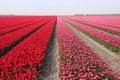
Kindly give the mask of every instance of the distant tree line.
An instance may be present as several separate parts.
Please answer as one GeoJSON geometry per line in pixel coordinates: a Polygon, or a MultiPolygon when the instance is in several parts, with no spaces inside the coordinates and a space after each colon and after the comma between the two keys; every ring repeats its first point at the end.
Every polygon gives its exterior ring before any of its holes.
{"type": "Polygon", "coordinates": [[[75,16],[120,16],[120,14],[75,14],[75,16]]]}

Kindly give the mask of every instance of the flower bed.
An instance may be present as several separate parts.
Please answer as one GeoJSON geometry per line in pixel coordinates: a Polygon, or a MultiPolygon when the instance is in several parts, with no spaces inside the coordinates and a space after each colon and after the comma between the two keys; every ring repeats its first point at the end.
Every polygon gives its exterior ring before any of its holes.
{"type": "Polygon", "coordinates": [[[69,29],[67,25],[66,26],[60,17],[58,17],[58,40],[59,44],[60,58],[61,59],[60,62],[60,76],[61,80],[103,80],[101,79],[106,80],[113,80],[118,79],[117,73],[116,75],[103,60],[101,60],[99,56],[94,52],[82,41],[69,29]]]}
{"type": "Polygon", "coordinates": [[[40,71],[39,70],[39,69],[42,65],[42,61],[44,60],[47,47],[48,43],[50,40],[54,27],[56,21],[56,17],[53,18],[55,19],[53,19],[37,31],[29,37],[23,41],[15,47],[10,51],[9,51],[7,55],[6,55],[1,58],[0,59],[0,80],[37,80],[37,77],[40,71]]]}
{"type": "MultiPolygon", "coordinates": [[[[119,53],[120,53],[119,50],[120,52],[120,37],[114,36],[110,34],[103,32],[93,28],[80,24],[79,24],[76,22],[70,20],[64,19],[67,21],[78,28],[82,31],[84,31],[84,32],[89,34],[96,38],[96,39],[100,39],[99,40],[104,42],[109,45],[115,47],[112,49],[116,49],[112,51],[119,53]]],[[[108,47],[109,49],[109,46],[108,47]]]]}

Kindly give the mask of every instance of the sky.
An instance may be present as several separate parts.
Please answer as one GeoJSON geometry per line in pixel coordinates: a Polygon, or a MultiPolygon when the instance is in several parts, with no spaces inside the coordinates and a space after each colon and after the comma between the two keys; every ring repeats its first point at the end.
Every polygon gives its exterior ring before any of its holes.
{"type": "Polygon", "coordinates": [[[66,15],[83,14],[119,14],[120,12],[120,0],[0,0],[0,15],[6,15],[10,14],[21,15],[66,15]]]}

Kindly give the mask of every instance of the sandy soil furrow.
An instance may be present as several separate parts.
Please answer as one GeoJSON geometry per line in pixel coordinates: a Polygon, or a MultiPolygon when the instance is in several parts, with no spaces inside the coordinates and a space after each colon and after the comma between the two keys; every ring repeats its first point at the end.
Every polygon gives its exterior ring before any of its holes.
{"type": "Polygon", "coordinates": [[[96,42],[92,39],[87,36],[83,33],[78,30],[78,29],[67,23],[66,23],[71,29],[71,31],[72,29],[74,33],[82,40],[87,44],[85,45],[88,45],[92,50],[98,54],[101,58],[102,59],[108,64],[113,71],[118,73],[120,76],[120,55],[116,54],[117,53],[112,52],[103,46],[96,42]]]}

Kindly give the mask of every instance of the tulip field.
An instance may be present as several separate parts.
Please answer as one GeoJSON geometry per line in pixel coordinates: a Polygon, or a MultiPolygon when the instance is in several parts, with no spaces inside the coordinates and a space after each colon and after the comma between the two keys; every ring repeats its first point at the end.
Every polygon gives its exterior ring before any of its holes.
{"type": "MultiPolygon", "coordinates": [[[[71,21],[70,22],[67,18],[66,22],[67,21],[73,25],[77,26],[77,28],[78,28],[89,35],[90,36],[92,36],[94,38],[99,39],[96,41],[101,42],[102,41],[101,45],[102,44],[103,45],[112,51],[120,54],[120,37],[118,35],[114,35],[106,33],[108,31],[105,31],[93,28],[94,27],[89,27],[82,24],[78,24],[77,22],[71,21]]],[[[119,27],[117,28],[111,30],[117,30],[116,33],[118,31],[120,36],[120,32],[119,32],[120,28],[119,27]]],[[[107,27],[101,26],[105,28],[107,27]]],[[[112,27],[106,26],[110,28],[112,27]]],[[[75,19],[78,20],[78,19],[79,18],[75,19]]],[[[119,26],[119,24],[117,25],[119,26]]],[[[113,26],[112,28],[114,28],[113,26]]],[[[70,20],[70,17],[69,18],[70,20]]],[[[119,19],[118,20],[119,22],[119,19]]]]}
{"type": "MultiPolygon", "coordinates": [[[[41,78],[43,76],[42,71],[42,67],[45,66],[45,61],[44,61],[47,57],[48,53],[47,49],[48,49],[49,44],[53,38],[57,38],[58,48],[58,50],[59,58],[55,61],[59,63],[58,66],[58,75],[59,80],[120,80],[120,72],[115,71],[109,66],[107,62],[102,59],[97,53],[97,52],[93,50],[81,39],[77,36],[74,32],[67,24],[67,23],[71,25],[81,33],[83,33],[91,39],[93,40],[112,52],[115,52],[112,54],[120,56],[120,17],[118,16],[110,16],[112,17],[106,16],[15,16],[11,17],[0,17],[0,80],[45,80],[41,78]],[[56,31],[55,37],[53,37],[54,32],[56,31]]],[[[52,80],[58,80],[56,79],[49,79],[52,80]]]]}

